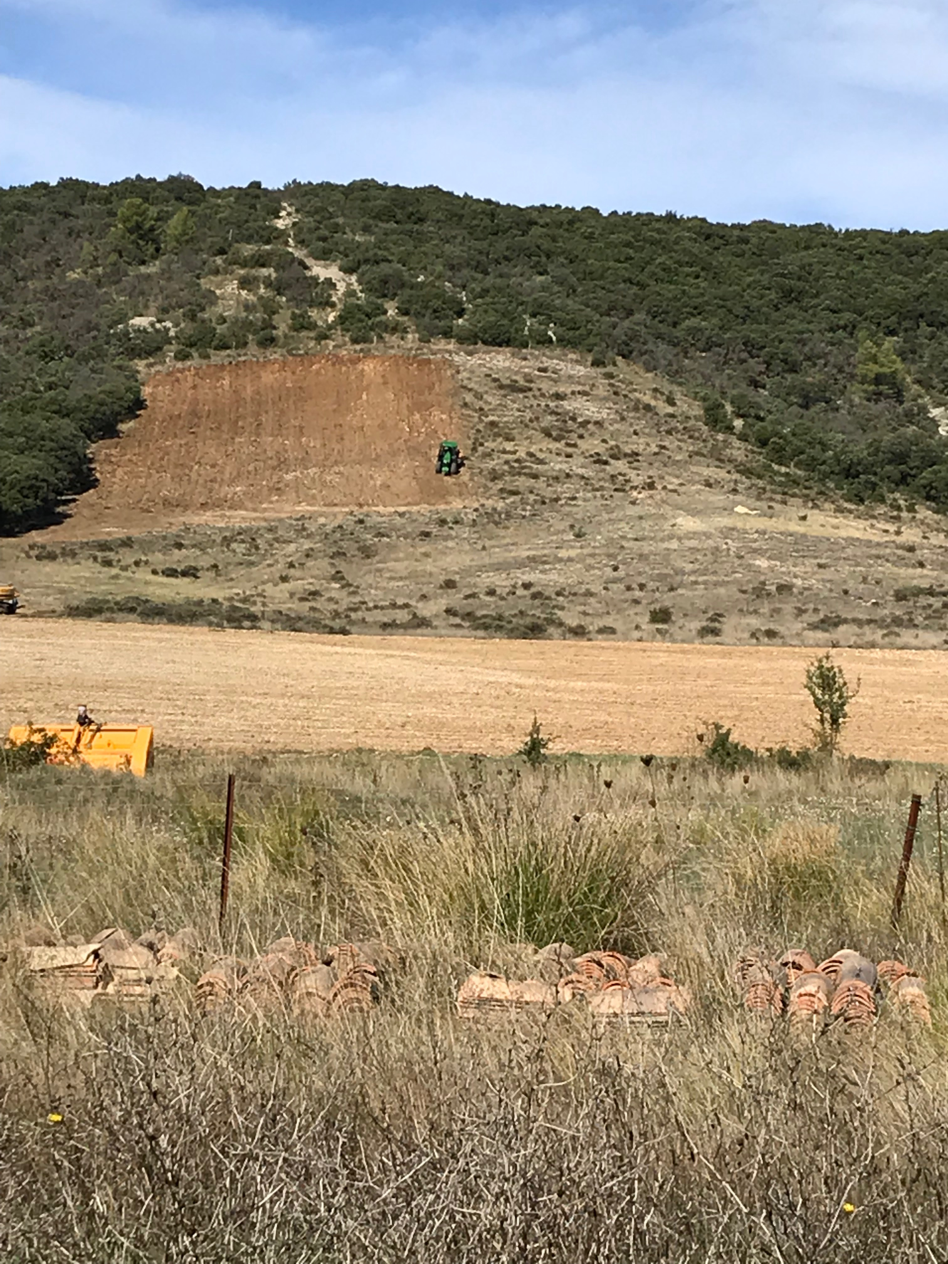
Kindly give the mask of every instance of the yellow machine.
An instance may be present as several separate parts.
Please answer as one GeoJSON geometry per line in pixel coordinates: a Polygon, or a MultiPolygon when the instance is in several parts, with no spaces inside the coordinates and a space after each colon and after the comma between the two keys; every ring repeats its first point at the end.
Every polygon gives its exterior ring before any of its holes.
{"type": "Polygon", "coordinates": [[[16,726],[10,729],[8,739],[11,744],[18,744],[50,735],[56,739],[47,756],[47,762],[53,764],[74,765],[81,764],[118,771],[129,771],[138,776],[144,776],[152,761],[153,728],[149,726],[124,726],[112,724],[68,725],[45,724],[16,726]]]}
{"type": "Polygon", "coordinates": [[[0,584],[0,613],[7,614],[15,614],[19,606],[19,595],[16,589],[11,585],[0,584]]]}

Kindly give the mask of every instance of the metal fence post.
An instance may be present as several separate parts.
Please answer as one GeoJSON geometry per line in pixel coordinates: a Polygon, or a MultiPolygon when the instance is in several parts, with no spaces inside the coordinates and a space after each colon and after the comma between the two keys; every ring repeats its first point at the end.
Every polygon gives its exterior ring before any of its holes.
{"type": "Polygon", "coordinates": [[[235,773],[229,773],[227,783],[226,804],[220,890],[219,931],[222,935],[228,899],[233,823],[234,801],[235,773]]]}
{"type": "Polygon", "coordinates": [[[907,877],[912,855],[922,795],[914,794],[912,796],[902,855],[897,878],[891,917],[891,923],[894,929],[898,928],[907,877]]]}

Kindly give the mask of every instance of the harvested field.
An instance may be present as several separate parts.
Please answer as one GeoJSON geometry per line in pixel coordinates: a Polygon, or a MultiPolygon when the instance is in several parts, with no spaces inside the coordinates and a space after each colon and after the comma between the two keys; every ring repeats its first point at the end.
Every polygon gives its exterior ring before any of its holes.
{"type": "Polygon", "coordinates": [[[192,521],[271,516],[339,506],[383,508],[457,503],[464,496],[454,482],[434,474],[435,455],[441,438],[465,439],[454,367],[445,359],[398,356],[318,355],[261,362],[250,360],[156,373],[146,383],[147,408],[122,438],[98,444],[95,452],[99,486],[79,499],[73,516],[55,534],[76,538],[114,528],[124,532],[192,521]]]}
{"type": "MultiPolygon", "coordinates": [[[[52,620],[7,619],[0,631],[0,724],[69,718],[77,703],[86,702],[99,720],[153,723],[158,744],[251,750],[328,750],[362,746],[408,752],[428,746],[447,751],[510,752],[520,744],[535,712],[560,751],[685,753],[696,750],[695,730],[713,719],[734,727],[735,736],[756,747],[807,743],[812,713],[802,682],[813,649],[407,638],[334,637],[52,620]]],[[[836,657],[851,680],[862,679],[845,748],[863,757],[948,762],[948,660],[938,651],[841,650],[836,657]]]]}

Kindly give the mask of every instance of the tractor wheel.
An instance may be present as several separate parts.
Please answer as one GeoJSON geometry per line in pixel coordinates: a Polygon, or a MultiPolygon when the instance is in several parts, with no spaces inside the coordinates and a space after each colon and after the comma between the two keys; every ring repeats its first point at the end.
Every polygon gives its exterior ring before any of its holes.
{"type": "Polygon", "coordinates": [[[453,476],[458,474],[459,472],[458,462],[456,458],[453,458],[450,463],[449,470],[449,474],[453,476]]]}

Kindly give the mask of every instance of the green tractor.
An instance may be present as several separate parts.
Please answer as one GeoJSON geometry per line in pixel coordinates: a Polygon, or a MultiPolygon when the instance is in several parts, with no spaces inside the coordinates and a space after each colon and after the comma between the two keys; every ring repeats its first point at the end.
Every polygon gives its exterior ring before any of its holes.
{"type": "Polygon", "coordinates": [[[448,440],[441,442],[438,452],[435,471],[438,475],[453,476],[459,474],[465,463],[465,459],[460,452],[459,443],[448,440]]]}

